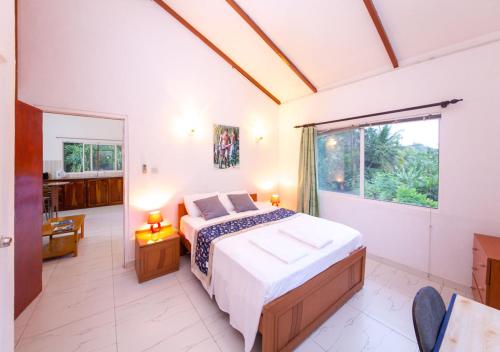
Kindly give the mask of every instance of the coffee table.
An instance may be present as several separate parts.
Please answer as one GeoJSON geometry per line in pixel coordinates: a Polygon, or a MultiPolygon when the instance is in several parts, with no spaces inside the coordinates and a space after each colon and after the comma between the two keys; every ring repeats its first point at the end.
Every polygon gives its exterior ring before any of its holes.
{"type": "Polygon", "coordinates": [[[42,249],[42,255],[43,259],[47,259],[66,255],[72,253],[74,257],[78,255],[78,245],[80,238],[84,239],[84,225],[85,215],[77,215],[53,218],[49,219],[48,222],[44,223],[42,227],[42,237],[49,237],[49,241],[42,249]],[[67,220],[73,220],[72,228],[63,232],[54,232],[53,230],[52,223],[57,222],[64,221],[67,220]]]}

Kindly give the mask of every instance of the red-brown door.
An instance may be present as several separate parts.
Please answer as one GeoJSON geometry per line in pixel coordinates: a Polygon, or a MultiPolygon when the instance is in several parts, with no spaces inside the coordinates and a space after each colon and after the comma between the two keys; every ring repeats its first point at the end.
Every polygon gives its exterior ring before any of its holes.
{"type": "Polygon", "coordinates": [[[23,102],[17,101],[16,106],[15,133],[15,200],[14,214],[15,218],[14,231],[15,238],[14,255],[14,284],[15,290],[14,301],[16,317],[35,299],[42,289],[42,239],[41,235],[43,206],[42,201],[43,195],[42,186],[42,140],[43,136],[42,125],[42,111],[23,102]]]}

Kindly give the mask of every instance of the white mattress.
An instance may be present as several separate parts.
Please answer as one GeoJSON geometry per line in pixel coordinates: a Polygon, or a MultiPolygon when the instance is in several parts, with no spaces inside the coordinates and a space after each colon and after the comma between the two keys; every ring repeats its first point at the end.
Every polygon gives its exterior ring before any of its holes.
{"type": "MultiPolygon", "coordinates": [[[[229,237],[215,244],[212,262],[212,278],[208,293],[215,296],[220,309],[229,313],[231,325],[243,334],[245,341],[245,351],[251,351],[258,329],[258,324],[263,306],[273,300],[292,290],[347,256],[362,245],[362,235],[357,231],[347,226],[324,219],[318,218],[303,214],[298,214],[290,219],[253,229],[235,236],[229,237]],[[280,226],[284,226],[285,221],[288,226],[306,227],[332,235],[333,242],[319,250],[299,242],[308,252],[307,256],[291,264],[287,264],[249,242],[251,238],[277,233],[280,226]]],[[[188,232],[183,232],[192,239],[196,230],[213,223],[220,222],[222,218],[205,221],[200,218],[196,219],[184,217],[180,227],[188,232]]],[[[260,210],[251,214],[267,211],[274,208],[266,203],[259,203],[260,210]]],[[[227,220],[251,215],[250,212],[226,215],[227,220]]]]}

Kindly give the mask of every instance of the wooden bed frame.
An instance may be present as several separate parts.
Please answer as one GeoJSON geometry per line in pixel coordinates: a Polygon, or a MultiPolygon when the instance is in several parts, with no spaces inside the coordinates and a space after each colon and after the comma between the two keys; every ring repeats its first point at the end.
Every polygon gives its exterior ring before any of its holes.
{"type": "MultiPolygon", "coordinates": [[[[262,335],[262,352],[291,351],[302,342],[317,328],[363,287],[364,281],[366,254],[366,247],[360,247],[354,251],[346,258],[336,263],[296,288],[268,303],[264,306],[259,323],[259,331],[262,335]]],[[[178,206],[178,224],[180,229],[180,220],[182,216],[187,215],[186,207],[181,202],[178,206]]],[[[183,245],[187,251],[191,252],[191,244],[179,230],[183,245]]],[[[250,194],[253,200],[257,200],[257,194],[250,194]]]]}

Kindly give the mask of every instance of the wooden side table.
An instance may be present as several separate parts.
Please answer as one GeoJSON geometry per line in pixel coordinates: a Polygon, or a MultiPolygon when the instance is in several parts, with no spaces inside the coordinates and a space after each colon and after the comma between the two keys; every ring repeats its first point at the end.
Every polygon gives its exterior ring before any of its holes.
{"type": "Polygon", "coordinates": [[[135,268],[139,283],[179,270],[180,244],[180,237],[177,230],[171,226],[163,226],[159,232],[152,234],[150,229],[136,231],[135,236],[135,268]]]}
{"type": "Polygon", "coordinates": [[[61,256],[72,253],[75,258],[78,254],[78,246],[79,240],[84,238],[85,226],[85,214],[77,215],[55,218],[51,219],[42,225],[42,237],[49,237],[49,241],[42,249],[42,258],[45,259],[61,256]],[[73,220],[72,228],[70,230],[63,232],[53,232],[52,223],[68,220],[73,220]]]}

